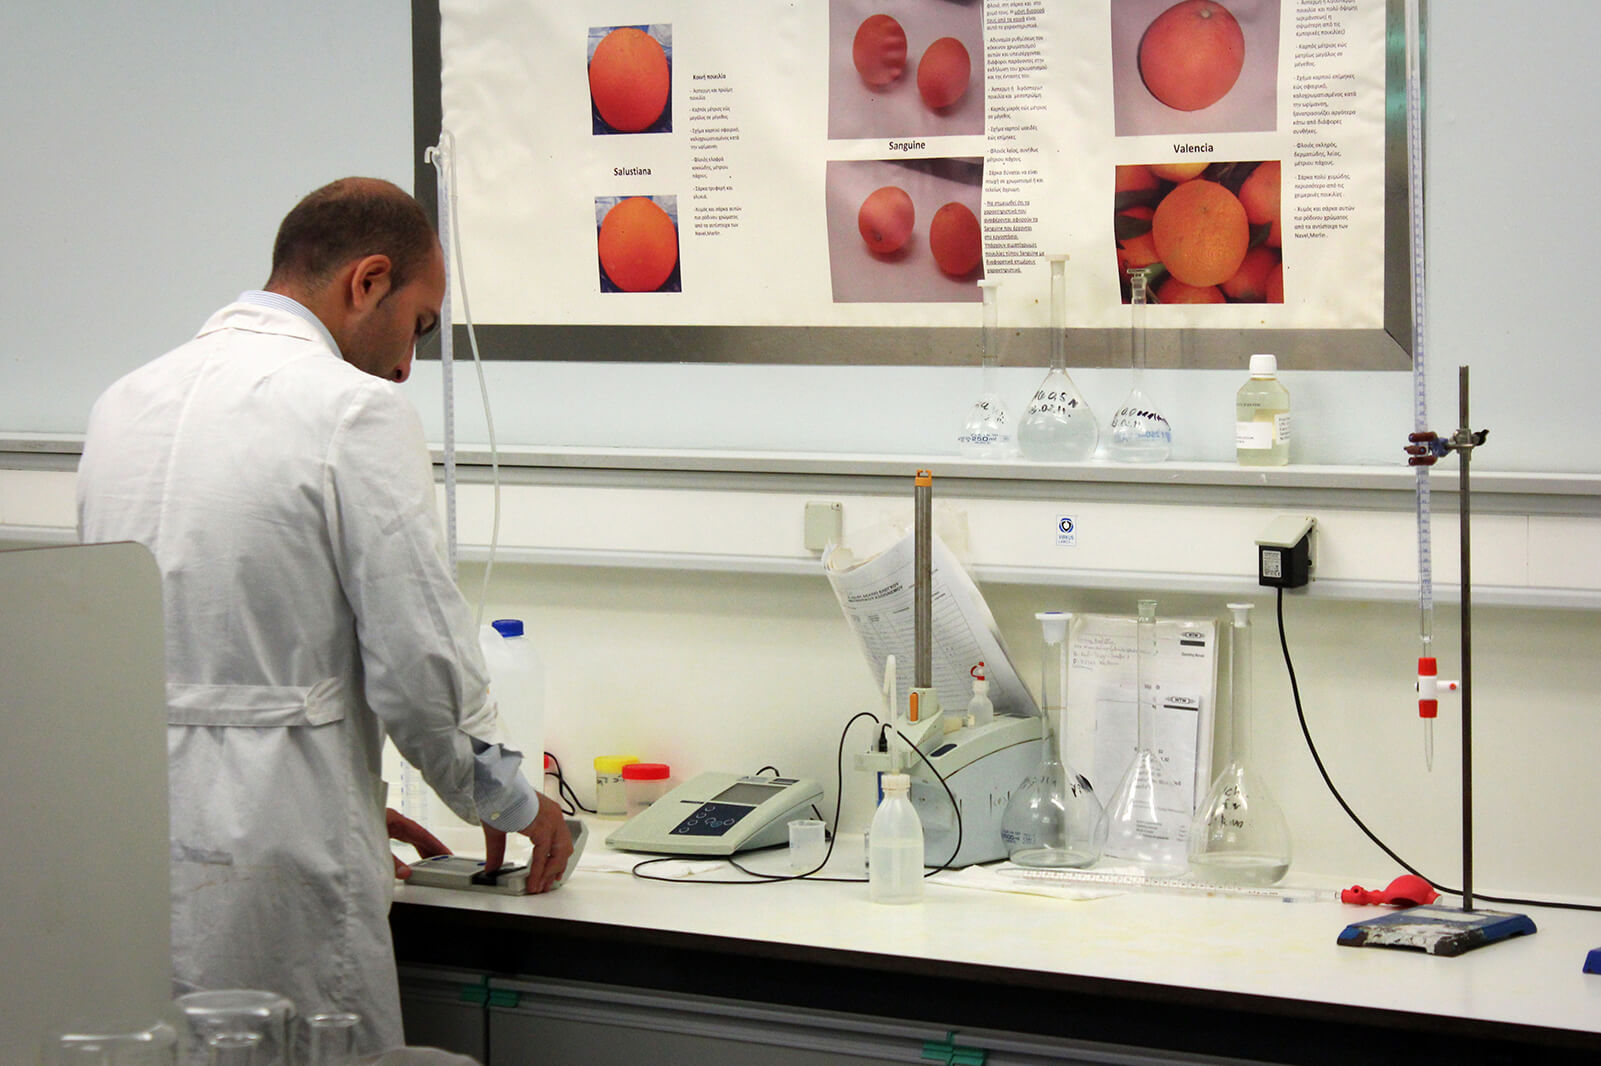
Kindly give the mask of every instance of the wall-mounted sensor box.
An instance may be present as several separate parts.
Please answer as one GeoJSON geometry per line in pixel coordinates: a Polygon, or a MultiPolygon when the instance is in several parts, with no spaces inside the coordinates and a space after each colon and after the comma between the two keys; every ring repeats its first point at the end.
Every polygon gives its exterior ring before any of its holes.
{"type": "Polygon", "coordinates": [[[1299,588],[1308,584],[1314,565],[1312,536],[1316,523],[1312,516],[1281,516],[1273,520],[1256,542],[1258,549],[1258,579],[1260,585],[1282,588],[1299,588]]]}

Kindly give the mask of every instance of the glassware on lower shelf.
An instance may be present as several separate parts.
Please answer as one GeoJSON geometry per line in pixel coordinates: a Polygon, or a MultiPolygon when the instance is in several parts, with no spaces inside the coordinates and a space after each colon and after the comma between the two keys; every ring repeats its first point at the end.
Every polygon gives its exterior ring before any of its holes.
{"type": "Polygon", "coordinates": [[[1139,863],[1152,875],[1167,876],[1184,872],[1187,865],[1185,834],[1191,814],[1192,797],[1184,795],[1183,785],[1171,776],[1154,745],[1152,711],[1156,641],[1156,600],[1139,600],[1135,642],[1137,739],[1135,755],[1107,806],[1108,828],[1105,855],[1139,863]]]}
{"type": "Polygon", "coordinates": [[[1012,794],[1003,815],[1002,838],[1015,865],[1038,868],[1084,867],[1093,864],[1100,856],[1106,833],[1105,813],[1088,780],[1064,763],[1059,750],[1060,729],[1065,729],[1068,631],[1072,615],[1062,612],[1045,612],[1036,616],[1042,623],[1044,642],[1040,699],[1043,734],[1041,764],[1012,794]]]}
{"type": "Polygon", "coordinates": [[[1291,836],[1282,811],[1262,778],[1251,769],[1250,735],[1253,704],[1251,604],[1228,604],[1233,614],[1231,664],[1232,695],[1230,764],[1215,779],[1190,828],[1188,850],[1189,864],[1199,877],[1225,884],[1253,886],[1272,885],[1284,877],[1290,867],[1292,851],[1291,836]]]}

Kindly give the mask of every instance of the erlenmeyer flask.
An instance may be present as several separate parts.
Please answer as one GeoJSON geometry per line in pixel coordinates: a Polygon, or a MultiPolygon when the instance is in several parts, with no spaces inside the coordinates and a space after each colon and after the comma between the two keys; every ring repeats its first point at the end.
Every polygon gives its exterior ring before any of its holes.
{"type": "Polygon", "coordinates": [[[1107,830],[1103,809],[1088,780],[1063,763],[1059,750],[1059,727],[1064,727],[1066,711],[1067,633],[1071,615],[1063,612],[1045,612],[1036,616],[1042,622],[1044,641],[1042,664],[1041,707],[1044,732],[1040,767],[1014,790],[1002,817],[1002,837],[1012,863],[1029,867],[1087,867],[1099,859],[1107,830]]]}
{"type": "Polygon", "coordinates": [[[1035,461],[1080,462],[1092,458],[1099,441],[1099,431],[1094,415],[1066,372],[1066,310],[1065,255],[1050,255],[1051,364],[1047,374],[1033,396],[1017,434],[1019,447],[1024,458],[1035,461]]]}
{"type": "Polygon", "coordinates": [[[1233,613],[1231,666],[1232,692],[1232,732],[1231,761],[1213,783],[1189,830],[1189,865],[1204,879],[1226,884],[1254,886],[1275,884],[1287,873],[1291,860],[1291,838],[1285,817],[1261,777],[1250,770],[1250,733],[1253,710],[1251,604],[1228,604],[1233,613]]]}
{"type": "Polygon", "coordinates": [[[999,281],[985,279],[978,282],[982,295],[982,325],[980,359],[982,374],[979,395],[968,411],[958,441],[960,454],[973,458],[1013,458],[1017,451],[1015,431],[1009,411],[999,395],[996,370],[999,364],[1002,335],[998,321],[999,281]]]}
{"type": "Polygon", "coordinates": [[[1154,742],[1152,716],[1155,654],[1156,600],[1140,600],[1135,644],[1137,739],[1135,755],[1107,807],[1108,827],[1105,855],[1140,863],[1153,875],[1177,875],[1187,867],[1185,837],[1192,812],[1192,798],[1186,795],[1182,784],[1169,773],[1154,742]]]}
{"type": "Polygon", "coordinates": [[[1144,390],[1146,347],[1147,268],[1132,268],[1128,271],[1131,284],[1131,391],[1110,421],[1107,455],[1114,460],[1129,462],[1160,462],[1167,459],[1171,451],[1172,434],[1169,422],[1144,390]]]}

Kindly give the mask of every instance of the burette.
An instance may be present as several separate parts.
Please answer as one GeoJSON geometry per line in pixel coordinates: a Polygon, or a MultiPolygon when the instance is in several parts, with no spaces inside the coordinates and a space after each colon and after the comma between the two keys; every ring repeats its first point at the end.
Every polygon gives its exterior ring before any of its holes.
{"type": "Polygon", "coordinates": [[[1406,31],[1406,96],[1409,209],[1412,262],[1413,331],[1412,362],[1414,427],[1409,450],[1415,472],[1418,563],[1420,647],[1417,684],[1419,712],[1424,728],[1424,748],[1426,769],[1433,771],[1434,723],[1438,710],[1438,689],[1456,689],[1456,682],[1440,682],[1432,644],[1433,604],[1429,469],[1435,459],[1424,454],[1431,450],[1417,443],[1435,437],[1428,431],[1426,373],[1426,276],[1424,194],[1425,163],[1422,88],[1422,29],[1419,0],[1407,0],[1405,7],[1406,31]]]}
{"type": "Polygon", "coordinates": [[[453,361],[452,297],[459,290],[485,417],[490,456],[493,500],[489,550],[477,604],[474,624],[481,626],[489,581],[497,549],[500,518],[500,477],[495,432],[485,377],[467,297],[456,213],[454,136],[448,129],[441,129],[439,144],[425,149],[424,159],[436,167],[438,235],[446,260],[446,287],[440,313],[439,330],[440,334],[444,447],[445,529],[447,556],[452,578],[457,578],[457,548],[456,465],[453,361]],[[455,269],[449,269],[453,252],[455,269]]]}

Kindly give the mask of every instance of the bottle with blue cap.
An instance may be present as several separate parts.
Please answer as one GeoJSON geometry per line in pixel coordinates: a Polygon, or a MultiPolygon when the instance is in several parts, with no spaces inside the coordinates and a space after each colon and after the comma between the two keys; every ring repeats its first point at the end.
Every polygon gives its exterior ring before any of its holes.
{"type": "Polygon", "coordinates": [[[543,763],[543,738],[544,670],[520,618],[497,619],[480,630],[480,640],[489,674],[489,695],[497,704],[501,721],[511,747],[524,752],[525,770],[533,780],[543,763]]]}

